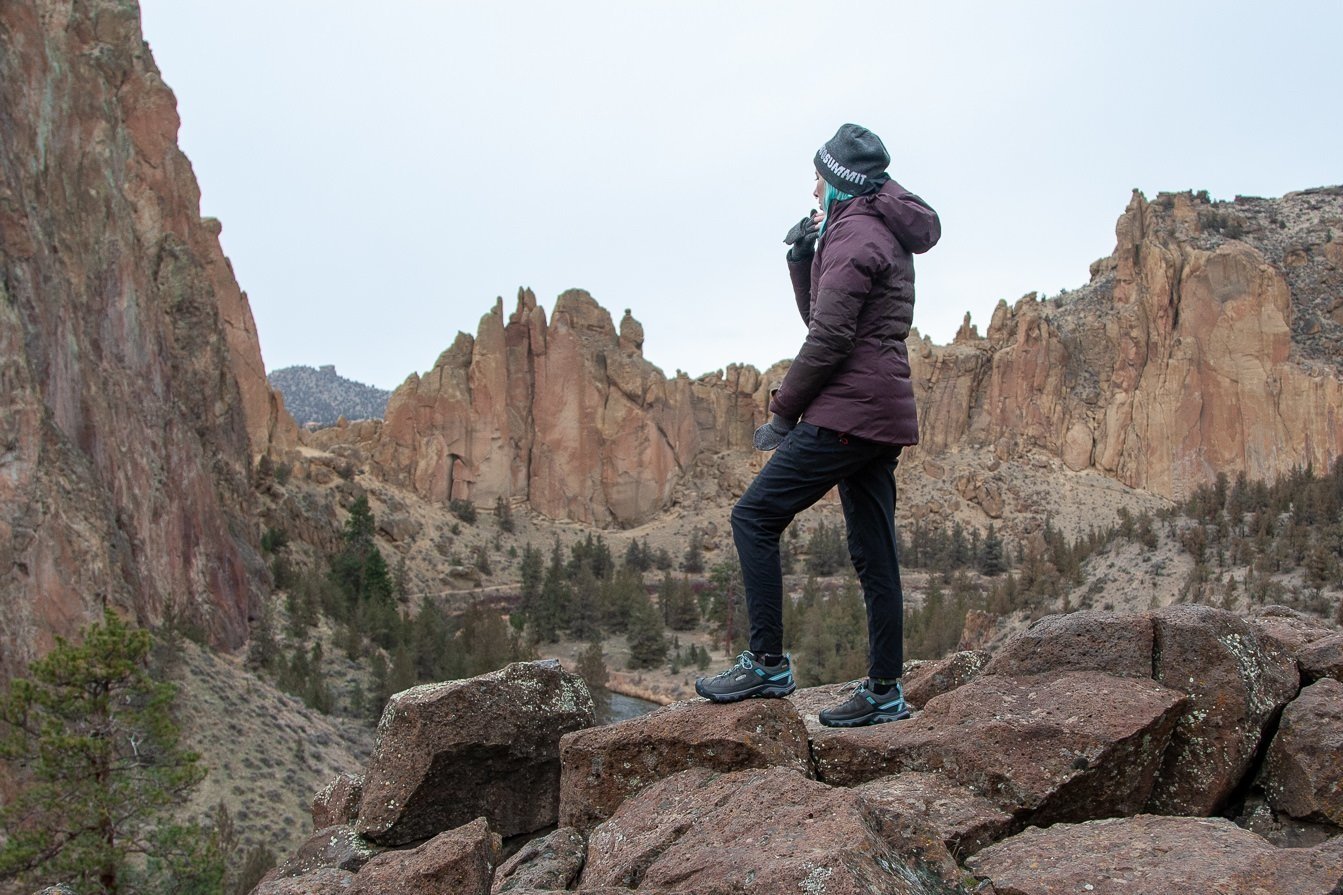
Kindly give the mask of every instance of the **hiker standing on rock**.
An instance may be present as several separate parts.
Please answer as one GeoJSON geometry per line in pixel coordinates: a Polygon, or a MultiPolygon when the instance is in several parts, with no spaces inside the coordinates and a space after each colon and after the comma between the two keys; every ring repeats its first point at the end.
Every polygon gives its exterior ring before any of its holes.
{"type": "Polygon", "coordinates": [[[815,154],[816,186],[813,194],[822,206],[789,230],[787,259],[799,312],[808,327],[807,337],[768,407],[773,417],[755,432],[756,449],[776,452],[732,510],[731,523],[743,574],[750,625],[750,646],[727,671],[696,681],[697,693],[715,702],[732,702],[751,697],[783,697],[796,689],[789,656],[783,653],[780,535],[796,516],[838,485],[846,524],[849,552],[863,588],[869,628],[869,674],[848,700],[819,714],[823,725],[849,727],[908,718],[900,681],[903,662],[903,607],[894,522],[896,487],[893,473],[903,446],[918,443],[916,410],[905,341],[911,326],[914,301],[913,254],[928,251],[940,239],[940,221],[934,209],[886,175],[890,158],[880,138],[863,127],[847,123],[815,154]]]}

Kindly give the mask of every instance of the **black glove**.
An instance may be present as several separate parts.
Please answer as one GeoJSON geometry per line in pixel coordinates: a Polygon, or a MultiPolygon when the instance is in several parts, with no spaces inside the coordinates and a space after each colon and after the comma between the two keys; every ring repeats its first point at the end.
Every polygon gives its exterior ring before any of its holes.
{"type": "Polygon", "coordinates": [[[806,261],[814,255],[815,245],[819,231],[819,224],[813,219],[812,214],[808,214],[790,229],[784,239],[785,244],[791,246],[787,256],[789,261],[798,262],[806,261]]]}
{"type": "Polygon", "coordinates": [[[756,449],[762,451],[771,451],[779,446],[794,427],[795,423],[784,418],[777,413],[772,416],[771,420],[757,429],[754,435],[753,442],[756,449]]]}

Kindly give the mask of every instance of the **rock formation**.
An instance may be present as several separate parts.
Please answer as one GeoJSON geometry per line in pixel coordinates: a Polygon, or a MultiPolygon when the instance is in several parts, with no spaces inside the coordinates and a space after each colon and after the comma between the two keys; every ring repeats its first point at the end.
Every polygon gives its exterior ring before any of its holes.
{"type": "MultiPolygon", "coordinates": [[[[1088,286],[1046,301],[1030,295],[1011,307],[1001,302],[982,338],[968,319],[947,347],[913,336],[910,355],[918,394],[924,469],[941,469],[937,456],[968,447],[990,448],[1004,461],[1045,453],[1075,471],[1090,469],[1168,498],[1179,498],[1223,472],[1267,480],[1308,463],[1324,469],[1343,453],[1343,367],[1337,363],[1343,315],[1343,187],[1293,193],[1281,199],[1211,203],[1203,194],[1163,194],[1149,203],[1137,192],[1116,226],[1116,251],[1095,264],[1088,286]]],[[[618,329],[587,293],[575,290],[559,296],[549,323],[530,290],[521,290],[515,312],[505,320],[502,301],[481,320],[476,337],[461,334],[428,374],[411,376],[390,399],[386,422],[321,433],[314,443],[355,442],[369,455],[374,473],[432,500],[463,499],[487,506],[499,496],[524,500],[544,515],[606,525],[636,525],[668,506],[679,482],[712,474],[696,464],[718,453],[748,451],[750,430],[763,419],[768,386],[782,371],[733,366],[693,381],[681,374],[670,380],[641,356],[643,330],[627,312],[618,329]]],[[[1007,500],[998,478],[972,469],[951,482],[960,496],[997,519],[1007,500]]]]}
{"type": "MultiPolygon", "coordinates": [[[[1134,615],[1089,612],[1049,617],[1005,643],[986,666],[978,652],[926,673],[928,704],[906,721],[856,729],[823,728],[816,710],[843,698],[843,686],[812,687],[788,698],[717,706],[697,699],[619,724],[570,732],[562,738],[560,778],[539,774],[534,793],[538,803],[560,802],[560,828],[539,831],[497,869],[491,843],[495,798],[473,786],[414,805],[397,800],[419,841],[381,852],[340,825],[318,832],[258,892],[398,891],[420,864],[459,868],[461,893],[743,893],[762,892],[1027,893],[1225,891],[1283,895],[1334,895],[1343,884],[1342,742],[1343,682],[1328,676],[1299,689],[1295,657],[1339,631],[1276,607],[1248,622],[1224,611],[1194,605],[1134,615]]],[[[457,711],[420,719],[418,738],[380,744],[407,766],[426,765],[425,743],[478,730],[477,748],[461,743],[452,772],[465,777],[494,766],[514,748],[497,735],[509,725],[486,709],[498,680],[488,676],[455,683],[457,711]]],[[[535,719],[554,736],[566,711],[554,704],[535,719]]],[[[339,778],[318,799],[326,807],[359,778],[339,778]]],[[[322,820],[348,822],[323,808],[322,820]]]]}
{"type": "Polygon", "coordinates": [[[643,329],[627,312],[617,332],[608,314],[586,293],[575,289],[559,296],[549,322],[530,290],[520,290],[516,309],[506,320],[502,300],[482,318],[475,338],[462,333],[427,374],[410,376],[391,396],[384,423],[321,432],[312,441],[322,446],[350,440],[366,452],[373,474],[436,502],[462,498],[488,507],[499,497],[524,500],[547,516],[605,525],[631,525],[645,520],[668,505],[672,492],[696,458],[725,450],[746,451],[763,412],[767,382],[755,368],[734,366],[693,381],[683,374],[671,379],[642,357],[643,329]]]}
{"type": "Polygon", "coordinates": [[[170,608],[206,629],[220,646],[237,646],[246,636],[249,613],[268,580],[256,549],[251,470],[254,457],[296,444],[296,430],[266,382],[251,311],[219,246],[219,222],[200,218],[199,191],[189,163],[177,146],[176,101],[158,72],[142,35],[136,4],[103,0],[76,3],[36,0],[0,6],[0,401],[0,613],[0,674],[13,671],[59,636],[72,634],[106,602],[154,623],[170,608]]]}
{"type": "Polygon", "coordinates": [[[1337,354],[1343,328],[1343,187],[1293,193],[1279,200],[1237,199],[1235,203],[1210,203],[1205,194],[1163,194],[1150,203],[1137,191],[1116,227],[1116,251],[1092,266],[1092,281],[1081,290],[1045,302],[1030,294],[1010,308],[1001,302],[983,339],[966,326],[954,344],[939,349],[925,339],[911,353],[921,414],[922,450],[937,452],[970,445],[990,446],[1004,459],[1036,449],[1059,458],[1072,470],[1093,468],[1132,486],[1177,499],[1222,473],[1271,480],[1297,467],[1328,468],[1343,452],[1343,380],[1337,354]]]}

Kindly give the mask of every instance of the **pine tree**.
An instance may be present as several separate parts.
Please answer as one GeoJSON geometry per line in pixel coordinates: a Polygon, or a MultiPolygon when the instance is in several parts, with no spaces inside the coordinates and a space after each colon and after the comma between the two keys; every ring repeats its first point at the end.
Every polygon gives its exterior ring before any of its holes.
{"type": "Polygon", "coordinates": [[[51,653],[31,665],[28,677],[14,680],[0,707],[0,753],[21,789],[0,808],[0,878],[18,878],[28,882],[73,882],[80,891],[108,895],[157,889],[219,886],[224,869],[213,837],[199,827],[175,823],[173,814],[205,776],[198,755],[182,748],[171,714],[176,686],[152,679],[147,664],[152,642],[149,633],[128,626],[109,609],[101,622],[86,628],[78,645],[59,639],[51,653]]]}
{"type": "Polygon", "coordinates": [[[598,723],[607,723],[610,719],[610,694],[606,687],[609,677],[609,672],[604,660],[601,640],[591,640],[579,656],[577,670],[587,685],[594,701],[598,723]]]}
{"type": "Polygon", "coordinates": [[[631,619],[629,635],[629,668],[636,669],[657,667],[666,657],[668,646],[660,616],[644,594],[635,604],[631,619]]]}
{"type": "Polygon", "coordinates": [[[1006,564],[1004,556],[1002,540],[997,534],[995,526],[991,523],[984,538],[980,549],[979,570],[982,574],[988,577],[995,577],[1006,571],[1006,564]]]}
{"type": "Polygon", "coordinates": [[[703,536],[697,528],[692,533],[683,558],[682,569],[688,573],[697,574],[704,572],[704,561],[703,536]]]}

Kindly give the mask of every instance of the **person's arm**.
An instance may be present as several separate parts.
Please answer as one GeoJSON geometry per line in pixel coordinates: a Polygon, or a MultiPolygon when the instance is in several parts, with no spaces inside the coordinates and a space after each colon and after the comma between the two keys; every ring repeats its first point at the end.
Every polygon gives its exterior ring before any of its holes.
{"type": "Polygon", "coordinates": [[[808,322],[808,335],[769,406],[769,410],[787,420],[796,421],[852,351],[855,343],[858,318],[871,288],[873,275],[879,268],[881,255],[879,247],[863,239],[860,233],[852,232],[840,225],[826,235],[827,242],[818,274],[817,299],[808,322]]]}
{"type": "Polygon", "coordinates": [[[810,314],[811,269],[822,216],[817,211],[813,210],[790,229],[784,239],[785,244],[790,245],[786,258],[795,295],[795,301],[804,324],[809,324],[810,314]]]}

